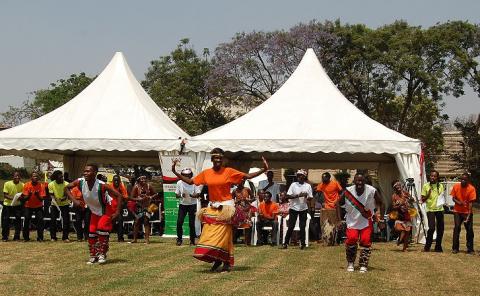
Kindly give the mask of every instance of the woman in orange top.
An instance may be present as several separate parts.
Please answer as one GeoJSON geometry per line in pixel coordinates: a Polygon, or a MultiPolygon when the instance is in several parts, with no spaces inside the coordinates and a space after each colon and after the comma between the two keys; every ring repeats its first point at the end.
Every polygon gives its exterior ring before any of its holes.
{"type": "Polygon", "coordinates": [[[214,148],[211,152],[211,159],[213,167],[205,170],[192,179],[182,175],[176,172],[176,165],[179,160],[174,160],[172,166],[172,172],[180,179],[188,184],[203,185],[207,185],[210,202],[210,206],[201,210],[199,214],[200,221],[204,224],[200,238],[194,252],[194,257],[198,259],[209,263],[214,262],[211,271],[215,271],[223,262],[223,271],[230,271],[234,263],[233,250],[233,243],[232,218],[235,213],[235,205],[230,192],[231,185],[240,183],[244,179],[251,179],[263,173],[268,170],[268,164],[262,156],[264,168],[254,173],[247,174],[228,167],[223,167],[223,159],[224,151],[219,148],[214,148]]]}

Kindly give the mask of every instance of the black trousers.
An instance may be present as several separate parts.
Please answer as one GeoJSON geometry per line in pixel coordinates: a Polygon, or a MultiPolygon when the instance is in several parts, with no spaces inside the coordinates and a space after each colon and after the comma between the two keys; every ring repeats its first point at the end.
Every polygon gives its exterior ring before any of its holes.
{"type": "Polygon", "coordinates": [[[435,251],[442,251],[442,242],[444,231],[444,211],[435,211],[433,212],[427,212],[428,224],[428,230],[426,239],[426,243],[424,247],[425,250],[430,250],[432,243],[433,239],[433,235],[436,229],[436,236],[435,251]]]}
{"type": "Polygon", "coordinates": [[[123,210],[126,209],[126,204],[124,201],[121,205],[120,214],[117,218],[115,222],[117,234],[117,238],[119,241],[123,241],[124,239],[124,228],[123,223],[124,219],[123,214],[123,210]]]}
{"type": "Polygon", "coordinates": [[[24,215],[25,221],[24,219],[23,233],[23,237],[26,241],[30,240],[29,236],[31,220],[32,219],[32,215],[35,215],[35,223],[37,231],[37,240],[43,240],[44,236],[43,234],[44,228],[43,211],[43,207],[40,207],[36,208],[25,208],[24,211],[24,215]]]}
{"type": "Polygon", "coordinates": [[[299,217],[300,237],[300,239],[301,245],[305,245],[305,236],[306,238],[305,230],[307,215],[308,210],[301,211],[297,211],[290,208],[289,212],[288,229],[285,238],[285,244],[289,244],[291,236],[293,232],[297,219],[297,217],[299,217]]]}
{"type": "Polygon", "coordinates": [[[4,240],[8,240],[10,232],[10,217],[14,217],[14,221],[13,224],[15,229],[14,238],[16,240],[20,238],[21,224],[22,206],[3,206],[2,215],[1,220],[2,218],[2,239],[4,240]]]}
{"type": "Polygon", "coordinates": [[[75,221],[74,226],[77,236],[77,240],[81,240],[89,238],[88,237],[89,230],[90,214],[90,210],[87,208],[82,208],[76,207],[74,208],[75,216],[75,221]]]}
{"type": "Polygon", "coordinates": [[[190,238],[190,242],[195,242],[196,233],[195,232],[195,223],[196,205],[184,205],[180,204],[179,207],[177,222],[177,240],[182,240],[183,234],[183,225],[185,217],[188,213],[189,221],[189,225],[190,235],[189,233],[190,238]]]}
{"type": "Polygon", "coordinates": [[[257,230],[258,239],[260,243],[264,244],[268,243],[268,231],[262,230],[263,227],[267,226],[272,227],[271,236],[271,241],[272,243],[276,243],[277,234],[278,228],[278,223],[276,219],[271,219],[271,220],[259,218],[256,224],[257,230]]]}
{"type": "Polygon", "coordinates": [[[57,219],[59,216],[59,214],[61,214],[62,220],[62,240],[66,240],[68,239],[70,224],[70,209],[69,205],[61,206],[59,206],[60,210],[60,213],[56,206],[52,205],[50,208],[50,219],[51,217],[50,226],[50,234],[51,238],[56,240],[57,238],[57,219]]]}
{"type": "Polygon", "coordinates": [[[467,214],[454,213],[454,224],[453,239],[452,250],[457,251],[459,250],[459,240],[461,229],[462,222],[463,223],[466,231],[466,244],[468,252],[474,252],[474,243],[473,220],[473,214],[470,214],[468,218],[468,222],[464,223],[467,218],[467,214]]]}

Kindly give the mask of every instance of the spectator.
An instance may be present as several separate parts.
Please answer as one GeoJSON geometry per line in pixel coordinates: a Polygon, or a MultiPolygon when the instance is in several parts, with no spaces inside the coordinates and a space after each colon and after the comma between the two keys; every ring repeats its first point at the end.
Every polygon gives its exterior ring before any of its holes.
{"type": "Polygon", "coordinates": [[[21,217],[22,207],[17,199],[22,195],[24,184],[20,180],[20,172],[13,172],[13,180],[5,182],[3,189],[4,197],[2,213],[1,220],[2,218],[2,240],[7,242],[9,238],[10,228],[10,217],[14,215],[14,226],[15,230],[13,240],[15,241],[20,239],[21,223],[21,217]],[[15,196],[17,200],[14,202],[15,196]]]}
{"type": "Polygon", "coordinates": [[[301,169],[296,172],[298,182],[293,182],[288,189],[287,196],[290,201],[290,205],[288,225],[288,229],[286,234],[285,241],[282,247],[283,249],[287,249],[292,234],[298,217],[299,219],[301,249],[304,249],[306,247],[305,236],[306,238],[305,229],[306,224],[308,207],[305,199],[313,198],[312,189],[310,184],[306,182],[307,174],[305,170],[301,169]]]}
{"type": "Polygon", "coordinates": [[[242,228],[244,232],[244,239],[246,245],[250,245],[251,237],[251,231],[252,223],[251,219],[253,214],[258,210],[250,204],[250,200],[249,196],[246,196],[240,191],[235,190],[235,199],[236,211],[243,211],[243,222],[239,223],[238,227],[234,229],[234,242],[238,242],[238,238],[241,234],[242,228]]]}
{"type": "Polygon", "coordinates": [[[257,193],[257,199],[256,199],[250,204],[257,210],[258,210],[260,203],[264,201],[265,191],[263,189],[259,189],[257,193]]]}
{"type": "Polygon", "coordinates": [[[267,180],[263,180],[259,182],[259,188],[269,192],[271,193],[273,202],[278,203],[279,200],[278,195],[280,192],[280,185],[273,181],[274,175],[273,171],[269,170],[266,174],[267,176],[267,180]]]}
{"type": "Polygon", "coordinates": [[[321,192],[324,198],[324,201],[320,216],[321,218],[320,224],[321,226],[322,232],[321,236],[325,244],[330,246],[335,244],[335,234],[334,236],[335,226],[338,224],[336,208],[336,204],[343,189],[339,183],[335,180],[331,180],[331,175],[328,171],[322,174],[322,182],[316,188],[317,192],[321,192]]]}
{"type": "Polygon", "coordinates": [[[74,187],[70,190],[72,196],[77,200],[78,200],[80,205],[77,207],[73,207],[75,215],[75,221],[74,226],[76,231],[77,237],[77,242],[82,242],[83,240],[88,238],[89,231],[90,217],[90,211],[87,206],[84,200],[81,192],[78,186],[74,187]]]}
{"type": "Polygon", "coordinates": [[[263,227],[268,226],[272,227],[271,237],[272,245],[276,244],[276,234],[278,229],[278,225],[277,216],[279,212],[279,207],[278,203],[272,201],[272,194],[270,191],[266,191],[264,197],[265,195],[264,201],[260,203],[259,208],[259,213],[257,223],[257,232],[259,236],[260,245],[268,243],[267,233],[263,229],[263,227]]]}
{"type": "Polygon", "coordinates": [[[37,172],[33,172],[31,175],[31,181],[27,182],[24,186],[22,195],[22,199],[25,200],[24,209],[24,218],[25,216],[23,231],[23,237],[26,242],[30,241],[29,233],[30,231],[30,224],[32,215],[35,215],[37,232],[37,241],[43,241],[44,237],[43,230],[44,230],[43,211],[43,201],[46,196],[46,192],[45,187],[43,182],[39,182],[39,177],[37,172]]]}
{"type": "Polygon", "coordinates": [[[57,219],[61,214],[62,230],[62,241],[69,242],[70,214],[70,202],[68,198],[65,194],[65,186],[68,185],[68,182],[64,181],[64,177],[62,172],[56,169],[49,178],[53,181],[48,184],[48,193],[52,200],[50,208],[51,217],[50,224],[50,235],[52,241],[57,241],[57,219]]]}
{"type": "Polygon", "coordinates": [[[117,238],[118,242],[124,242],[124,238],[123,217],[123,211],[126,207],[126,204],[128,200],[128,195],[127,190],[123,183],[121,182],[121,178],[118,174],[113,176],[111,186],[122,195],[123,199],[123,200],[122,204],[117,206],[120,206],[120,214],[115,222],[117,231],[117,238]]]}
{"type": "MultiPolygon", "coordinates": [[[[188,213],[189,223],[189,231],[190,245],[195,245],[195,239],[196,235],[195,230],[195,217],[197,206],[197,200],[202,190],[202,186],[191,185],[181,180],[179,180],[176,185],[176,198],[180,199],[179,206],[177,221],[177,238],[176,245],[178,246],[182,245],[183,239],[183,225],[185,217],[188,213]]],[[[190,168],[186,168],[181,171],[181,175],[189,178],[193,178],[193,173],[190,168]]]]}
{"type": "Polygon", "coordinates": [[[436,231],[435,252],[443,252],[442,246],[442,242],[444,231],[444,212],[443,205],[438,203],[439,197],[443,194],[445,190],[443,184],[439,183],[439,173],[434,170],[430,174],[430,182],[426,183],[422,188],[421,197],[423,202],[426,203],[426,208],[428,224],[428,229],[427,233],[426,242],[424,249],[425,252],[429,252],[432,244],[434,231],[436,231]]]}
{"type": "Polygon", "coordinates": [[[467,254],[474,255],[474,243],[473,220],[473,216],[472,209],[473,203],[476,199],[476,191],[474,186],[470,184],[470,178],[468,173],[463,173],[460,179],[460,183],[454,185],[451,191],[451,195],[455,204],[454,207],[454,227],[453,236],[452,253],[456,254],[459,250],[459,238],[461,230],[461,226],[463,223],[466,231],[466,238],[467,254]]]}

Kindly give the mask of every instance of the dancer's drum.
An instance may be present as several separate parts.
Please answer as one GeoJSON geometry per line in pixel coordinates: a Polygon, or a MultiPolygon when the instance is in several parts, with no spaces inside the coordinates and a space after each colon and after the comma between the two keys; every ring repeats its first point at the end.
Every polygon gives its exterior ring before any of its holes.
{"type": "Polygon", "coordinates": [[[337,213],[335,209],[322,209],[321,212],[320,218],[321,224],[322,240],[324,245],[330,246],[335,245],[336,233],[336,226],[338,222],[338,220],[337,213]]]}

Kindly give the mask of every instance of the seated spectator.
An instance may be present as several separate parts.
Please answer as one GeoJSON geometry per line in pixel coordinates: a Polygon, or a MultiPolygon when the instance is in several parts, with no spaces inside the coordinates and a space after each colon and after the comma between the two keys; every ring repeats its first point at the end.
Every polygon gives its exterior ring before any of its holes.
{"type": "Polygon", "coordinates": [[[289,214],[289,204],[285,190],[279,193],[280,200],[279,209],[279,215],[281,215],[283,219],[284,218],[289,214]]]}
{"type": "Polygon", "coordinates": [[[241,236],[243,230],[245,238],[245,243],[250,246],[251,236],[251,231],[252,223],[251,218],[257,209],[251,205],[249,200],[247,196],[243,195],[241,191],[235,190],[234,193],[234,197],[237,211],[242,211],[244,219],[234,231],[234,242],[237,242],[239,237],[241,236]]]}
{"type": "Polygon", "coordinates": [[[264,201],[260,203],[259,208],[259,213],[257,223],[257,232],[259,235],[259,244],[268,244],[267,232],[263,230],[263,227],[268,226],[272,227],[272,233],[271,231],[272,241],[273,246],[276,242],[276,235],[278,227],[278,223],[276,218],[279,212],[279,207],[278,203],[272,202],[272,195],[270,191],[266,191],[264,195],[265,196],[264,201]]]}

